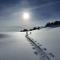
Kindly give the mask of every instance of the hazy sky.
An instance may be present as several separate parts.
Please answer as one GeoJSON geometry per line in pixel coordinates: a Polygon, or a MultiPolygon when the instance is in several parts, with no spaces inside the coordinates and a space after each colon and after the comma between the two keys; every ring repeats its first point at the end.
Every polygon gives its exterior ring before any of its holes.
{"type": "Polygon", "coordinates": [[[28,25],[26,24],[35,25],[40,25],[38,24],[42,25],[40,24],[44,25],[41,23],[45,22],[44,23],[47,21],[60,20],[60,0],[0,0],[0,26],[3,26],[8,25],[6,26],[11,25],[13,26],[14,24],[15,26],[20,25],[28,25]],[[20,13],[24,12],[25,11],[29,12],[31,16],[30,15],[30,20],[28,21],[23,21],[21,17],[22,14],[20,13]]]}

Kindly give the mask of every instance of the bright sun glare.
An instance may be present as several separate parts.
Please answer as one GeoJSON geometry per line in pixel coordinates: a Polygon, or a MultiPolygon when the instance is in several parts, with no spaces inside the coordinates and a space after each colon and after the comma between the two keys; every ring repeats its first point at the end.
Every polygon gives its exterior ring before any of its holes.
{"type": "Polygon", "coordinates": [[[22,17],[24,20],[28,20],[30,18],[30,14],[28,12],[24,12],[22,16],[22,17]]]}

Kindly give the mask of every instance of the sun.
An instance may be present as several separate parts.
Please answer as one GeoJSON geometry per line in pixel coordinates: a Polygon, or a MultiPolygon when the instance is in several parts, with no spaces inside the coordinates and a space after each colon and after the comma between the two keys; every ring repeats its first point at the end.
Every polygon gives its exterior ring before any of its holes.
{"type": "Polygon", "coordinates": [[[29,20],[30,16],[31,15],[27,12],[24,12],[22,16],[23,19],[25,20],[29,20]]]}

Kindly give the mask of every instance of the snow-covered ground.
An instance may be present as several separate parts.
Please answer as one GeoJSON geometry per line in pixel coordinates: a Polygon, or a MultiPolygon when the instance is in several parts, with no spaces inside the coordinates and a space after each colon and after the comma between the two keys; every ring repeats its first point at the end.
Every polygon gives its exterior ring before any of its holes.
{"type": "Polygon", "coordinates": [[[43,48],[47,48],[48,53],[49,52],[52,52],[55,56],[55,58],[51,60],[60,60],[60,28],[46,28],[44,29],[33,31],[31,35],[30,36],[36,41],[38,41],[36,42],[42,44],[41,48],[42,47],[43,48]]]}
{"type": "Polygon", "coordinates": [[[32,49],[31,45],[29,43],[25,37],[25,33],[17,32],[11,32],[9,33],[0,33],[0,60],[36,60],[34,59],[38,60],[38,57],[35,55],[34,55],[33,51],[34,52],[32,49]]]}
{"type": "MultiPolygon", "coordinates": [[[[41,60],[38,55],[37,57],[34,53],[36,50],[31,49],[33,48],[33,47],[30,42],[29,42],[25,36],[25,32],[0,32],[0,60],[41,60]]],[[[44,28],[44,29],[33,31],[32,30],[32,34],[28,36],[31,36],[29,37],[33,38],[34,41],[38,41],[35,43],[38,43],[42,45],[41,48],[47,48],[48,53],[52,52],[55,56],[52,60],[60,60],[60,28],[53,28],[55,29],[48,28],[44,28]]]]}

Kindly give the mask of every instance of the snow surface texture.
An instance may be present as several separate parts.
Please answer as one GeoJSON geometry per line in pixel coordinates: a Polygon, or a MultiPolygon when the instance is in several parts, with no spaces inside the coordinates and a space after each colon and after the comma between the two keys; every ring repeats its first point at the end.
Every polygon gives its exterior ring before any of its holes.
{"type": "MultiPolygon", "coordinates": [[[[32,37],[33,37],[34,41],[35,41],[39,44],[43,46],[40,47],[44,49],[45,48],[46,48],[48,53],[52,52],[55,56],[54,58],[51,58],[51,60],[60,60],[60,51],[59,53],[60,49],[60,28],[44,28],[44,29],[33,31],[31,35],[29,36],[32,37]]],[[[44,59],[43,58],[43,60],[44,60],[44,59]]]]}
{"type": "MultiPolygon", "coordinates": [[[[60,28],[55,28],[53,29],[49,28],[51,29],[47,28],[45,29],[44,27],[44,29],[33,31],[32,32],[31,36],[30,34],[28,38],[28,40],[25,36],[25,32],[0,32],[0,60],[44,60],[43,55],[47,56],[44,54],[48,54],[50,53],[50,55],[49,55],[49,59],[54,60],[60,60],[60,28]],[[32,40],[32,37],[34,41],[38,46],[37,46],[31,42],[30,41],[29,39],[31,38],[32,40]],[[50,52],[51,52],[56,56],[53,58],[51,57],[52,55],[50,52]],[[42,52],[42,56],[40,53],[38,52],[42,52]],[[36,47],[40,46],[40,48],[38,48],[36,47]],[[38,50],[41,48],[42,48],[42,50],[38,50]]],[[[46,60],[48,60],[47,58],[46,60]]]]}
{"type": "Polygon", "coordinates": [[[33,52],[37,55],[39,54],[40,60],[51,60],[51,57],[55,58],[53,57],[55,56],[51,53],[49,53],[45,50],[48,50],[46,48],[42,48],[39,46],[43,46],[41,44],[37,43],[36,42],[38,41],[34,41],[31,37],[28,36],[30,35],[26,35],[26,38],[31,42],[32,46],[35,46],[32,48],[37,50],[37,52],[33,52]]]}
{"type": "Polygon", "coordinates": [[[36,60],[34,59],[38,60],[38,57],[35,56],[31,47],[29,43],[25,37],[25,33],[17,32],[4,32],[2,33],[1,31],[0,36],[1,36],[0,39],[0,60],[36,60]]]}

